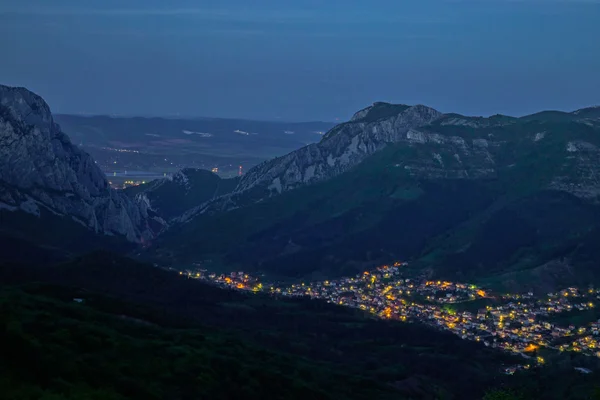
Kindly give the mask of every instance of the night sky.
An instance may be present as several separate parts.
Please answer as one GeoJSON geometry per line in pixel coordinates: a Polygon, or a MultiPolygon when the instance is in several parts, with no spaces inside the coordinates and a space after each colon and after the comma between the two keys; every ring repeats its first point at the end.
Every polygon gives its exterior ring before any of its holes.
{"type": "Polygon", "coordinates": [[[139,115],[173,115],[298,120],[344,120],[357,110],[375,101],[428,105],[443,111],[472,115],[509,114],[518,116],[544,109],[570,110],[600,103],[600,0],[481,0],[477,1],[409,0],[216,0],[0,0],[0,83],[26,87],[42,95],[49,102],[54,112],[139,115]]]}

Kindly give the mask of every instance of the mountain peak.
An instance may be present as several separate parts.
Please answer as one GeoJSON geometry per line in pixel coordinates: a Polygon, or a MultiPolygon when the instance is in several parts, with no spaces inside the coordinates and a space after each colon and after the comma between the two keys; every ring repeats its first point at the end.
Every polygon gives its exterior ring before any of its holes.
{"type": "Polygon", "coordinates": [[[307,146],[282,157],[262,164],[252,169],[242,179],[237,189],[238,192],[247,190],[258,185],[266,187],[269,192],[279,193],[307,184],[329,179],[342,173],[356,165],[367,157],[391,143],[406,140],[406,135],[410,130],[429,124],[443,115],[439,112],[422,104],[413,106],[376,102],[356,113],[349,122],[338,125],[330,130],[319,143],[307,146]]]}
{"type": "Polygon", "coordinates": [[[378,101],[373,103],[372,105],[362,109],[355,113],[350,120],[351,122],[355,122],[359,121],[364,122],[372,122],[379,119],[388,118],[399,114],[412,107],[402,104],[394,104],[383,102],[378,101]]]}
{"type": "Polygon", "coordinates": [[[572,112],[572,114],[582,118],[600,118],[600,105],[596,106],[592,106],[576,110],[576,111],[572,112]]]}
{"type": "Polygon", "coordinates": [[[39,216],[43,215],[42,210],[49,210],[54,214],[73,220],[98,233],[126,236],[130,241],[139,241],[154,236],[148,225],[147,210],[140,208],[123,194],[110,189],[107,179],[90,155],[73,145],[68,137],[54,121],[48,105],[40,96],[24,88],[17,88],[0,85],[0,183],[3,187],[0,197],[0,208],[12,211],[22,211],[39,216]]]}
{"type": "Polygon", "coordinates": [[[0,84],[0,107],[2,110],[4,118],[9,118],[15,122],[21,123],[27,125],[33,125],[38,126],[44,131],[49,131],[53,122],[50,108],[43,98],[23,87],[11,87],[0,84]]]}

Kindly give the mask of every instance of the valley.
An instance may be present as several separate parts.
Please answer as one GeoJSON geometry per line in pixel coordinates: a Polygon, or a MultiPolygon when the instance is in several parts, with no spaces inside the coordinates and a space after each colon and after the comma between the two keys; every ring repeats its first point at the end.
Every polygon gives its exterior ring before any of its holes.
{"type": "Polygon", "coordinates": [[[350,1],[33,0],[0,2],[0,193],[0,400],[600,400],[600,16],[600,0],[520,1],[350,1]]]}
{"type": "Polygon", "coordinates": [[[246,171],[263,161],[279,156],[316,141],[335,124],[324,122],[309,122],[305,123],[256,121],[208,118],[151,118],[112,116],[88,116],[59,114],[55,116],[56,121],[78,146],[90,153],[116,189],[136,185],[174,173],[185,168],[197,168],[213,170],[224,178],[238,176],[241,170],[246,171]]]}
{"type": "Polygon", "coordinates": [[[450,332],[465,340],[480,342],[489,347],[522,355],[527,360],[521,364],[506,367],[505,372],[511,374],[517,370],[545,363],[544,357],[540,355],[544,350],[571,351],[600,358],[600,316],[597,312],[590,324],[561,326],[547,321],[552,315],[560,314],[563,320],[568,313],[595,310],[600,301],[600,290],[593,288],[569,288],[540,297],[532,293],[514,294],[499,294],[472,284],[427,280],[419,277],[409,278],[402,272],[406,265],[398,262],[393,265],[380,267],[373,271],[367,271],[355,277],[319,282],[310,282],[286,285],[265,282],[242,272],[233,272],[228,275],[189,270],[184,273],[190,278],[203,280],[224,287],[257,293],[261,292],[284,297],[304,297],[324,300],[329,303],[360,309],[380,318],[420,323],[450,332]],[[487,300],[486,307],[478,308],[482,300],[487,300]]]}
{"type": "Polygon", "coordinates": [[[243,176],[233,191],[206,201],[182,214],[140,257],[157,260],[164,265],[187,265],[197,263],[270,274],[279,278],[298,279],[323,279],[347,276],[399,259],[405,259],[435,279],[477,282],[503,291],[548,292],[570,285],[577,286],[598,280],[596,240],[600,237],[597,222],[600,218],[597,195],[600,172],[599,117],[578,120],[585,113],[567,114],[562,121],[500,118],[474,118],[438,115],[427,108],[401,108],[401,114],[378,120],[355,119],[333,129],[320,143],[263,164],[243,176]],[[413,119],[418,126],[425,119],[414,114],[437,115],[436,121],[416,128],[408,127],[413,119]],[[325,152],[339,155],[335,162],[325,152]]]}
{"type": "MultiPolygon", "coordinates": [[[[336,391],[316,398],[392,398],[399,393],[404,397],[480,399],[489,390],[515,389],[524,394],[556,399],[588,399],[600,364],[598,307],[600,216],[600,116],[594,107],[570,113],[544,113],[521,118],[501,116],[478,118],[442,113],[428,107],[375,103],[329,131],[317,142],[283,151],[298,142],[278,143],[278,157],[247,148],[257,165],[240,173],[229,153],[219,153],[219,144],[209,151],[231,165],[230,175],[219,165],[208,170],[187,161],[204,160],[189,142],[189,160],[177,161],[171,152],[152,155],[154,144],[115,147],[114,138],[91,137],[103,152],[97,160],[69,139],[42,98],[24,89],[0,86],[3,161],[0,185],[1,305],[20,304],[19,312],[4,321],[14,328],[5,339],[29,354],[31,362],[46,363],[31,338],[40,328],[54,333],[40,336],[59,356],[73,351],[74,342],[101,363],[80,376],[70,361],[62,364],[72,392],[81,383],[90,394],[100,390],[88,374],[102,374],[115,385],[114,397],[127,396],[129,386],[108,371],[130,368],[89,348],[85,333],[67,337],[42,324],[18,321],[38,320],[38,305],[68,326],[75,312],[95,338],[107,334],[128,351],[124,362],[139,365],[151,362],[138,354],[128,336],[145,349],[157,347],[132,325],[141,324],[160,336],[161,351],[178,353],[177,346],[186,346],[186,363],[154,367],[148,375],[135,375],[136,385],[160,374],[152,393],[184,390],[197,395],[232,397],[233,393],[199,385],[182,386],[170,377],[171,371],[195,370],[207,383],[231,379],[219,365],[235,363],[246,377],[270,359],[278,366],[242,391],[259,398],[277,375],[306,396],[321,392],[328,382],[335,382],[336,391]],[[221,340],[226,336],[242,357],[238,363],[221,340]],[[195,369],[209,357],[211,369],[195,369]]],[[[44,379],[34,390],[51,394],[66,390],[47,369],[38,371],[44,379]]],[[[31,385],[26,374],[16,373],[1,383],[17,394],[31,385]]]]}
{"type": "MultiPolygon", "coordinates": [[[[530,398],[540,394],[546,399],[587,399],[597,382],[593,373],[580,372],[598,369],[598,357],[585,357],[581,352],[527,348],[528,359],[483,343],[492,337],[465,341],[445,326],[449,321],[434,318],[420,322],[414,309],[407,314],[411,324],[352,306],[346,307],[326,302],[328,296],[352,301],[352,286],[365,297],[375,296],[392,283],[401,281],[393,265],[349,279],[293,286],[287,294],[272,295],[267,282],[256,281],[242,273],[227,275],[218,285],[244,284],[243,290],[232,290],[175,272],[137,263],[129,259],[105,253],[97,252],[70,262],[48,267],[0,265],[0,308],[7,311],[0,314],[0,320],[9,327],[1,343],[7,356],[0,361],[0,368],[14,362],[16,357],[26,357],[37,369],[10,368],[2,381],[5,393],[25,394],[28,387],[49,393],[93,393],[104,389],[113,396],[127,396],[132,385],[140,392],[159,398],[170,391],[216,396],[233,396],[237,393],[261,399],[265,387],[288,398],[303,398],[285,391],[292,387],[323,399],[343,397],[353,399],[405,397],[479,399],[487,392],[510,390],[530,398]],[[196,383],[198,375],[209,381],[228,382],[229,389],[196,383]],[[245,385],[237,386],[227,369],[234,365],[245,385]],[[121,373],[129,365],[145,365],[128,373],[126,378],[121,373]],[[153,362],[156,353],[165,355],[165,361],[153,362]],[[45,352],[36,351],[37,342],[47,347],[45,352]],[[313,298],[304,294],[309,288],[317,294],[313,298]],[[144,384],[152,376],[153,385],[144,384]],[[74,345],[80,353],[73,354],[74,345]]],[[[403,291],[432,290],[453,293],[456,300],[475,296],[486,301],[475,289],[458,284],[409,281],[402,280],[403,291]]],[[[409,295],[406,299],[417,304],[422,302],[409,295]]],[[[385,295],[398,296],[394,287],[385,295]]],[[[458,308],[462,303],[443,303],[458,308]]],[[[492,316],[485,323],[491,326],[492,316]]]]}

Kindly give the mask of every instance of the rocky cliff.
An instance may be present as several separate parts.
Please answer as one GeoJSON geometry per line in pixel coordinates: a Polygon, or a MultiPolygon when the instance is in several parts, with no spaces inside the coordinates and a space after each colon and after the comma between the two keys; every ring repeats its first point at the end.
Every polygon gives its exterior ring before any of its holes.
{"type": "Polygon", "coordinates": [[[208,212],[219,212],[234,209],[290,190],[331,179],[355,167],[367,158],[390,144],[406,140],[406,135],[414,129],[429,124],[444,115],[431,108],[422,105],[408,106],[377,102],[355,113],[351,120],[336,126],[326,133],[319,143],[309,145],[283,156],[265,162],[253,168],[244,175],[233,192],[199,205],[189,210],[176,220],[180,222],[188,221],[198,214],[208,212]]]}
{"type": "Polygon", "coordinates": [[[111,235],[121,235],[134,242],[141,242],[155,235],[149,225],[148,211],[142,203],[137,204],[125,195],[110,188],[105,176],[88,154],[76,147],[54,121],[49,107],[41,97],[23,88],[17,88],[0,85],[0,209],[12,211],[22,211],[40,216],[40,209],[44,208],[55,214],[68,217],[96,232],[111,235]]]}
{"type": "Polygon", "coordinates": [[[525,152],[545,152],[551,163],[560,163],[548,187],[570,192],[580,197],[597,197],[600,193],[600,152],[596,144],[598,138],[593,129],[600,127],[600,108],[592,107],[568,113],[550,112],[519,118],[497,115],[488,118],[478,117],[467,117],[456,114],[443,114],[431,108],[419,105],[415,106],[395,105],[378,102],[356,113],[349,122],[338,125],[328,132],[320,143],[307,146],[282,157],[264,163],[252,169],[244,176],[236,189],[237,193],[258,187],[266,187],[271,195],[332,178],[354,167],[371,155],[394,143],[403,143],[419,155],[401,164],[416,178],[491,178],[497,176],[499,169],[514,168],[519,158],[514,150],[525,152]],[[549,143],[560,148],[548,148],[549,143]]]}
{"type": "Polygon", "coordinates": [[[179,216],[186,211],[198,205],[227,194],[234,190],[238,182],[239,178],[223,179],[214,173],[202,169],[186,168],[166,178],[155,180],[145,184],[129,188],[123,191],[137,202],[145,205],[153,210],[165,220],[168,221],[179,216]]]}
{"type": "Polygon", "coordinates": [[[541,170],[544,176],[530,183],[543,188],[566,191],[579,197],[596,199],[600,194],[600,164],[596,130],[600,127],[600,108],[592,107],[570,113],[549,111],[520,118],[498,115],[487,117],[468,117],[457,114],[444,114],[423,105],[409,106],[378,102],[355,113],[350,120],[331,129],[319,143],[309,145],[283,156],[260,164],[245,174],[233,192],[199,205],[189,210],[176,220],[188,221],[200,213],[224,211],[239,208],[294,189],[331,179],[355,167],[372,155],[393,144],[403,144],[407,154],[396,166],[404,169],[417,179],[497,179],[499,175],[508,176],[513,171],[532,167],[541,170]],[[537,158],[539,164],[529,165],[537,158]]]}
{"type": "Polygon", "coordinates": [[[376,103],[354,114],[352,119],[331,129],[318,144],[311,145],[255,167],[244,176],[233,192],[210,200],[172,220],[174,226],[163,234],[149,254],[171,261],[232,263],[248,269],[292,276],[347,276],[377,264],[399,259],[414,261],[441,277],[466,280],[497,275],[504,284],[513,278],[502,276],[508,271],[535,275],[538,267],[546,265],[567,265],[574,283],[600,277],[600,270],[596,271],[600,254],[595,250],[599,235],[600,197],[600,108],[586,108],[571,113],[548,111],[520,118],[498,115],[487,118],[440,113],[427,107],[376,103]]]}
{"type": "Polygon", "coordinates": [[[368,156],[382,149],[388,144],[403,140],[410,130],[430,123],[443,115],[434,109],[419,105],[415,106],[393,105],[385,103],[376,103],[356,113],[348,123],[340,124],[329,131],[319,143],[307,146],[282,157],[264,163],[252,169],[242,179],[235,191],[243,191],[259,185],[264,185],[273,192],[280,193],[304,185],[328,179],[344,172],[363,161],[368,156]]]}

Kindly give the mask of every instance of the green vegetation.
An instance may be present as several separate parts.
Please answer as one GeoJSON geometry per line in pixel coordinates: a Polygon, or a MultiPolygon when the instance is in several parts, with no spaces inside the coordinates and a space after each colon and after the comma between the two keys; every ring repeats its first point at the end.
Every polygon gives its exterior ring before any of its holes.
{"type": "MultiPolygon", "coordinates": [[[[395,116],[411,107],[407,105],[384,103],[386,102],[375,102],[363,117],[352,122],[369,123],[379,120],[395,116]]],[[[336,125],[327,134],[323,136],[322,140],[326,140],[338,134],[338,133],[344,125],[351,122],[347,122],[336,125]]]]}
{"type": "Polygon", "coordinates": [[[147,196],[153,207],[161,217],[168,219],[179,216],[190,209],[216,197],[227,194],[233,191],[238,183],[239,178],[223,179],[208,170],[187,168],[178,173],[171,179],[165,179],[153,181],[142,185],[128,188],[125,191],[129,196],[134,197],[138,194],[143,193],[147,196]]]}
{"type": "Polygon", "coordinates": [[[585,326],[591,323],[600,320],[600,307],[596,307],[591,309],[581,311],[579,310],[572,311],[555,314],[545,319],[552,323],[563,326],[573,325],[580,326],[585,326]]]}
{"type": "Polygon", "coordinates": [[[0,290],[0,325],[2,353],[7,355],[0,362],[4,377],[1,389],[15,399],[52,397],[69,399],[88,398],[164,398],[167,393],[175,398],[323,398],[408,398],[417,393],[448,393],[471,384],[467,376],[479,376],[484,386],[489,379],[477,371],[482,362],[496,372],[504,356],[494,361],[495,352],[483,351],[471,360],[453,354],[457,349],[467,355],[472,345],[452,336],[421,327],[371,320],[359,312],[308,300],[279,301],[259,295],[251,296],[207,286],[172,273],[102,254],[95,254],[70,264],[47,268],[4,268],[0,277],[3,282],[12,282],[13,287],[0,290]],[[31,281],[51,281],[46,284],[23,284],[31,281]],[[83,298],[83,304],[73,303],[73,298],[83,298]],[[450,365],[466,371],[459,375],[450,365]]]}
{"type": "Polygon", "coordinates": [[[419,181],[411,178],[401,163],[421,156],[405,146],[391,146],[351,171],[327,182],[295,190],[267,200],[225,213],[199,216],[191,223],[181,225],[159,238],[151,256],[163,256],[165,261],[177,264],[221,257],[232,265],[238,265],[245,270],[259,270],[278,275],[295,277],[310,276],[316,273],[322,276],[352,275],[385,260],[402,259],[417,255],[429,238],[440,234],[466,219],[475,211],[485,209],[495,195],[481,183],[472,181],[419,181]],[[453,197],[453,202],[445,202],[445,196],[453,197]]]}
{"type": "Polygon", "coordinates": [[[5,210],[0,210],[0,236],[1,262],[41,263],[50,264],[65,260],[72,256],[101,249],[124,253],[130,250],[135,246],[119,237],[96,234],[71,218],[57,215],[43,207],[40,207],[40,217],[35,215],[20,211],[13,212],[5,210]],[[44,226],[40,228],[40,220],[45,221],[44,226]]]}
{"type": "Polygon", "coordinates": [[[101,253],[97,253],[68,264],[45,268],[4,266],[0,270],[0,350],[1,393],[11,399],[173,399],[220,398],[413,399],[480,399],[500,388],[520,392],[526,399],[573,400],[587,399],[598,377],[575,372],[572,367],[579,365],[596,369],[589,357],[579,361],[563,354],[544,355],[550,367],[508,377],[500,373],[501,367],[524,360],[419,325],[371,319],[358,311],[306,299],[276,299],[215,288],[173,273],[101,253]]]}
{"type": "Polygon", "coordinates": [[[482,400],[524,400],[522,396],[521,395],[509,390],[494,390],[485,394],[485,395],[482,400]]]}
{"type": "Polygon", "coordinates": [[[565,192],[547,190],[558,176],[577,183],[583,173],[581,162],[566,151],[568,143],[578,140],[600,145],[597,128],[570,119],[563,121],[516,119],[498,116],[491,122],[508,122],[506,125],[475,127],[435,123],[430,130],[445,137],[462,137],[469,147],[474,139],[503,142],[502,146],[487,146],[485,151],[473,148],[457,157],[455,146],[431,143],[420,145],[394,144],[375,154],[350,171],[328,181],[305,187],[257,202],[265,194],[251,192],[236,196],[236,203],[244,206],[226,213],[205,214],[166,233],[146,255],[174,265],[210,260],[242,270],[264,272],[282,278],[318,279],[351,275],[375,265],[399,260],[408,261],[417,269],[425,268],[439,278],[483,282],[503,290],[552,290],[557,286],[600,281],[600,272],[597,267],[600,253],[593,245],[600,235],[595,223],[600,217],[600,206],[565,192]],[[477,176],[488,167],[487,152],[494,158],[494,172],[478,179],[462,179],[477,176]],[[436,153],[443,165],[434,160],[431,153],[436,153]],[[426,171],[411,175],[410,170],[426,171]]]}
{"type": "Polygon", "coordinates": [[[483,298],[461,303],[455,303],[450,306],[457,312],[462,312],[467,311],[473,313],[477,313],[478,310],[486,308],[486,306],[498,306],[501,302],[496,299],[483,298]]]}
{"type": "Polygon", "coordinates": [[[570,113],[565,112],[561,111],[544,111],[526,116],[519,118],[523,121],[538,121],[561,122],[565,122],[574,120],[576,116],[570,113]]]}
{"type": "Polygon", "coordinates": [[[368,113],[359,121],[367,123],[376,121],[382,119],[388,118],[399,114],[409,108],[410,106],[406,105],[385,103],[386,102],[377,102],[372,105],[374,106],[368,111],[368,113]]]}
{"type": "Polygon", "coordinates": [[[65,303],[13,290],[3,290],[0,294],[0,345],[2,349],[0,390],[4,398],[15,400],[36,399],[166,399],[198,399],[266,398],[299,399],[303,398],[332,399],[341,397],[350,399],[391,398],[394,391],[372,380],[337,372],[330,366],[272,352],[229,336],[203,329],[180,330],[159,328],[139,320],[101,313],[83,305],[65,303]]]}

